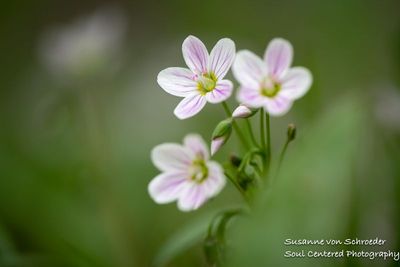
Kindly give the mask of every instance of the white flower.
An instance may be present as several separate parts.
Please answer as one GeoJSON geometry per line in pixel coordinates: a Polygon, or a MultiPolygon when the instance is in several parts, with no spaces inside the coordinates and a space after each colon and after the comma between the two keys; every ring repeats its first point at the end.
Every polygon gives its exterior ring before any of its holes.
{"type": "Polygon", "coordinates": [[[203,109],[207,102],[215,104],[222,102],[232,95],[233,85],[231,81],[223,79],[229,70],[235,58],[235,44],[231,39],[225,38],[219,40],[212,50],[210,55],[201,40],[194,36],[188,36],[184,41],[182,45],[183,56],[186,64],[189,68],[172,67],[162,70],[158,75],[157,82],[167,93],[184,98],[175,108],[174,113],[179,119],[185,119],[194,116],[203,109]]]}
{"type": "Polygon", "coordinates": [[[223,188],[226,182],[223,169],[217,162],[209,160],[209,152],[203,140],[199,135],[193,134],[189,134],[184,139],[183,145],[172,143],[167,143],[156,146],[152,151],[151,156],[153,163],[162,173],[155,177],[150,183],[148,187],[149,194],[156,203],[163,204],[177,201],[179,210],[188,211],[195,210],[205,203],[207,199],[211,198],[218,194],[223,188]]]}
{"type": "Polygon", "coordinates": [[[271,41],[266,50],[263,60],[253,53],[247,50],[239,51],[232,68],[235,77],[241,85],[237,97],[238,101],[252,108],[259,108],[263,107],[270,115],[277,116],[284,115],[291,107],[294,101],[303,96],[310,88],[312,81],[312,76],[309,70],[303,67],[290,67],[292,62],[293,54],[293,49],[290,43],[284,39],[276,38],[271,41]]]}

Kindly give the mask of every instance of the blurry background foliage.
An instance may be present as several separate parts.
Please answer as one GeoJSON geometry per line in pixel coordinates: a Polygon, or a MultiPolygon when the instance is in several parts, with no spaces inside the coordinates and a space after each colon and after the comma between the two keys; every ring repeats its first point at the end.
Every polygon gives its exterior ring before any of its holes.
{"type": "MultiPolygon", "coordinates": [[[[240,206],[241,198],[230,184],[220,195],[196,212],[180,213],[174,204],[158,206],[148,197],[147,184],[157,173],[149,158],[151,147],[163,142],[180,142],[187,132],[199,132],[208,140],[213,128],[224,115],[221,105],[209,105],[195,118],[183,121],[176,119],[172,112],[179,99],[163,92],[156,83],[156,76],[161,69],[171,66],[184,66],[180,44],[189,33],[199,36],[210,49],[219,38],[230,37],[236,42],[237,49],[250,49],[261,56],[272,37],[284,37],[291,41],[295,49],[294,65],[308,66],[314,76],[314,83],[309,93],[296,103],[288,115],[272,119],[273,147],[276,156],[284,141],[287,123],[295,122],[298,128],[298,137],[290,146],[279,178],[274,189],[264,197],[254,215],[233,220],[228,230],[228,266],[394,266],[393,261],[332,260],[310,261],[283,259],[284,238],[365,238],[378,237],[388,240],[387,249],[400,250],[400,18],[400,2],[396,0],[372,1],[262,1],[176,1],[3,1],[0,10],[0,171],[0,266],[95,266],[205,266],[200,244],[208,221],[219,209],[240,206]]],[[[216,155],[219,160],[226,159],[231,151],[241,152],[235,138],[216,155]]],[[[235,101],[230,99],[232,109],[235,101]]]]}

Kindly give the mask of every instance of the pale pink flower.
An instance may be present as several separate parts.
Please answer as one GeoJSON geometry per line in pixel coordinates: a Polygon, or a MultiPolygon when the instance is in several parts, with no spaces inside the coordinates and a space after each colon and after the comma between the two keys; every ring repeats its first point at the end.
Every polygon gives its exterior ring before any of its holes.
{"type": "Polygon", "coordinates": [[[253,112],[250,108],[245,105],[241,104],[233,111],[232,116],[234,118],[247,118],[253,114],[253,112]]]}
{"type": "Polygon", "coordinates": [[[193,134],[189,134],[184,139],[183,145],[172,143],[167,143],[156,146],[152,151],[151,156],[153,163],[162,173],[155,177],[150,183],[148,187],[149,194],[156,203],[162,204],[177,201],[179,210],[188,211],[195,210],[205,203],[207,199],[211,198],[218,194],[223,188],[226,182],[223,169],[217,162],[209,160],[209,152],[203,140],[199,135],[193,134]]]}
{"type": "Polygon", "coordinates": [[[263,107],[268,113],[274,116],[284,115],[291,107],[294,101],[303,96],[310,88],[312,81],[312,75],[308,69],[301,67],[290,67],[292,62],[293,54],[293,48],[289,42],[280,38],[276,38],[271,41],[266,50],[263,60],[253,53],[247,50],[239,51],[232,68],[235,77],[241,85],[238,92],[237,97],[238,101],[252,108],[259,108],[263,107]]]}
{"type": "Polygon", "coordinates": [[[167,92],[172,95],[184,98],[174,110],[174,114],[180,119],[185,119],[196,115],[208,103],[219,103],[226,100],[232,94],[233,86],[231,81],[223,79],[229,70],[234,60],[235,54],[235,43],[230,39],[226,38],[220,39],[209,54],[204,44],[196,37],[192,36],[188,36],[184,41],[182,45],[183,56],[186,63],[189,68],[171,67],[163,70],[158,74],[157,81],[160,86],[167,92]]]}

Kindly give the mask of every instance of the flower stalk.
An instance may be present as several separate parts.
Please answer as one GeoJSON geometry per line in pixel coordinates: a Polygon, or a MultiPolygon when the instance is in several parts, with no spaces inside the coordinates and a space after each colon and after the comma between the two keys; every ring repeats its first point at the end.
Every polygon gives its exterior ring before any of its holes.
{"type": "Polygon", "coordinates": [[[284,158],[286,151],[290,142],[294,140],[296,136],[296,127],[294,124],[290,124],[288,125],[287,134],[287,138],[283,147],[280,154],[277,170],[277,175],[278,175],[284,158]]]}
{"type": "Polygon", "coordinates": [[[252,128],[251,124],[249,120],[250,119],[245,119],[246,126],[251,139],[252,145],[253,143],[253,146],[259,147],[259,146],[255,138],[252,128]]]}
{"type": "Polygon", "coordinates": [[[271,142],[271,138],[270,121],[270,117],[268,113],[267,112],[265,116],[266,134],[266,160],[265,166],[266,174],[267,176],[269,171],[272,155],[271,142]]]}

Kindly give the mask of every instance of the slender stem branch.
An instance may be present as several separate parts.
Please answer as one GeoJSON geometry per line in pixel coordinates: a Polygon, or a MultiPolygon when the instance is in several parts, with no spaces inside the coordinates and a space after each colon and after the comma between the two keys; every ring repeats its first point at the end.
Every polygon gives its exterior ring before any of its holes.
{"type": "MultiPolygon", "coordinates": [[[[232,122],[233,127],[237,134],[240,140],[244,146],[245,148],[249,148],[249,145],[242,132],[235,121],[233,119],[232,122]]],[[[223,107],[228,117],[231,117],[232,113],[226,102],[224,102],[226,101],[222,102],[223,107]]]]}
{"type": "Polygon", "coordinates": [[[225,233],[228,222],[234,217],[244,212],[240,209],[236,209],[234,210],[225,212],[222,217],[217,228],[217,237],[220,243],[221,242],[223,246],[225,242],[225,233]]]}
{"type": "Polygon", "coordinates": [[[266,145],[265,140],[265,136],[264,119],[264,112],[265,111],[261,110],[260,115],[260,135],[261,145],[263,152],[264,153],[265,153],[266,145]]]}
{"type": "Polygon", "coordinates": [[[262,146],[263,156],[263,174],[265,177],[266,180],[268,178],[271,160],[271,144],[270,123],[270,118],[268,113],[263,109],[260,114],[260,134],[262,146]],[[265,127],[264,124],[264,114],[265,116],[265,127]]]}
{"type": "Polygon", "coordinates": [[[259,147],[258,143],[257,142],[254,135],[251,124],[249,120],[250,119],[245,119],[246,125],[248,129],[249,134],[252,142],[254,146],[259,147]]]}
{"type": "Polygon", "coordinates": [[[228,117],[231,117],[232,115],[231,111],[226,102],[225,100],[224,102],[222,102],[223,107],[228,117]]]}
{"type": "Polygon", "coordinates": [[[269,169],[269,167],[271,160],[272,155],[271,152],[271,139],[270,122],[270,117],[268,113],[266,113],[266,134],[267,152],[267,169],[269,169]]]}
{"type": "Polygon", "coordinates": [[[289,141],[291,140],[287,139],[284,145],[280,154],[277,170],[277,176],[279,173],[279,171],[283,161],[288,145],[291,142],[289,141]]]}
{"type": "MultiPolygon", "coordinates": [[[[226,224],[226,220],[227,218],[229,219],[234,216],[246,212],[241,208],[234,208],[236,209],[231,209],[219,212],[213,217],[209,225],[208,230],[208,236],[212,236],[213,234],[213,229],[215,224],[217,224],[218,219],[222,219],[225,220],[225,222],[221,222],[225,224],[226,224]]],[[[224,225],[221,226],[221,223],[220,221],[218,227],[219,229],[216,230],[222,230],[222,227],[226,226],[224,225]]]]}

